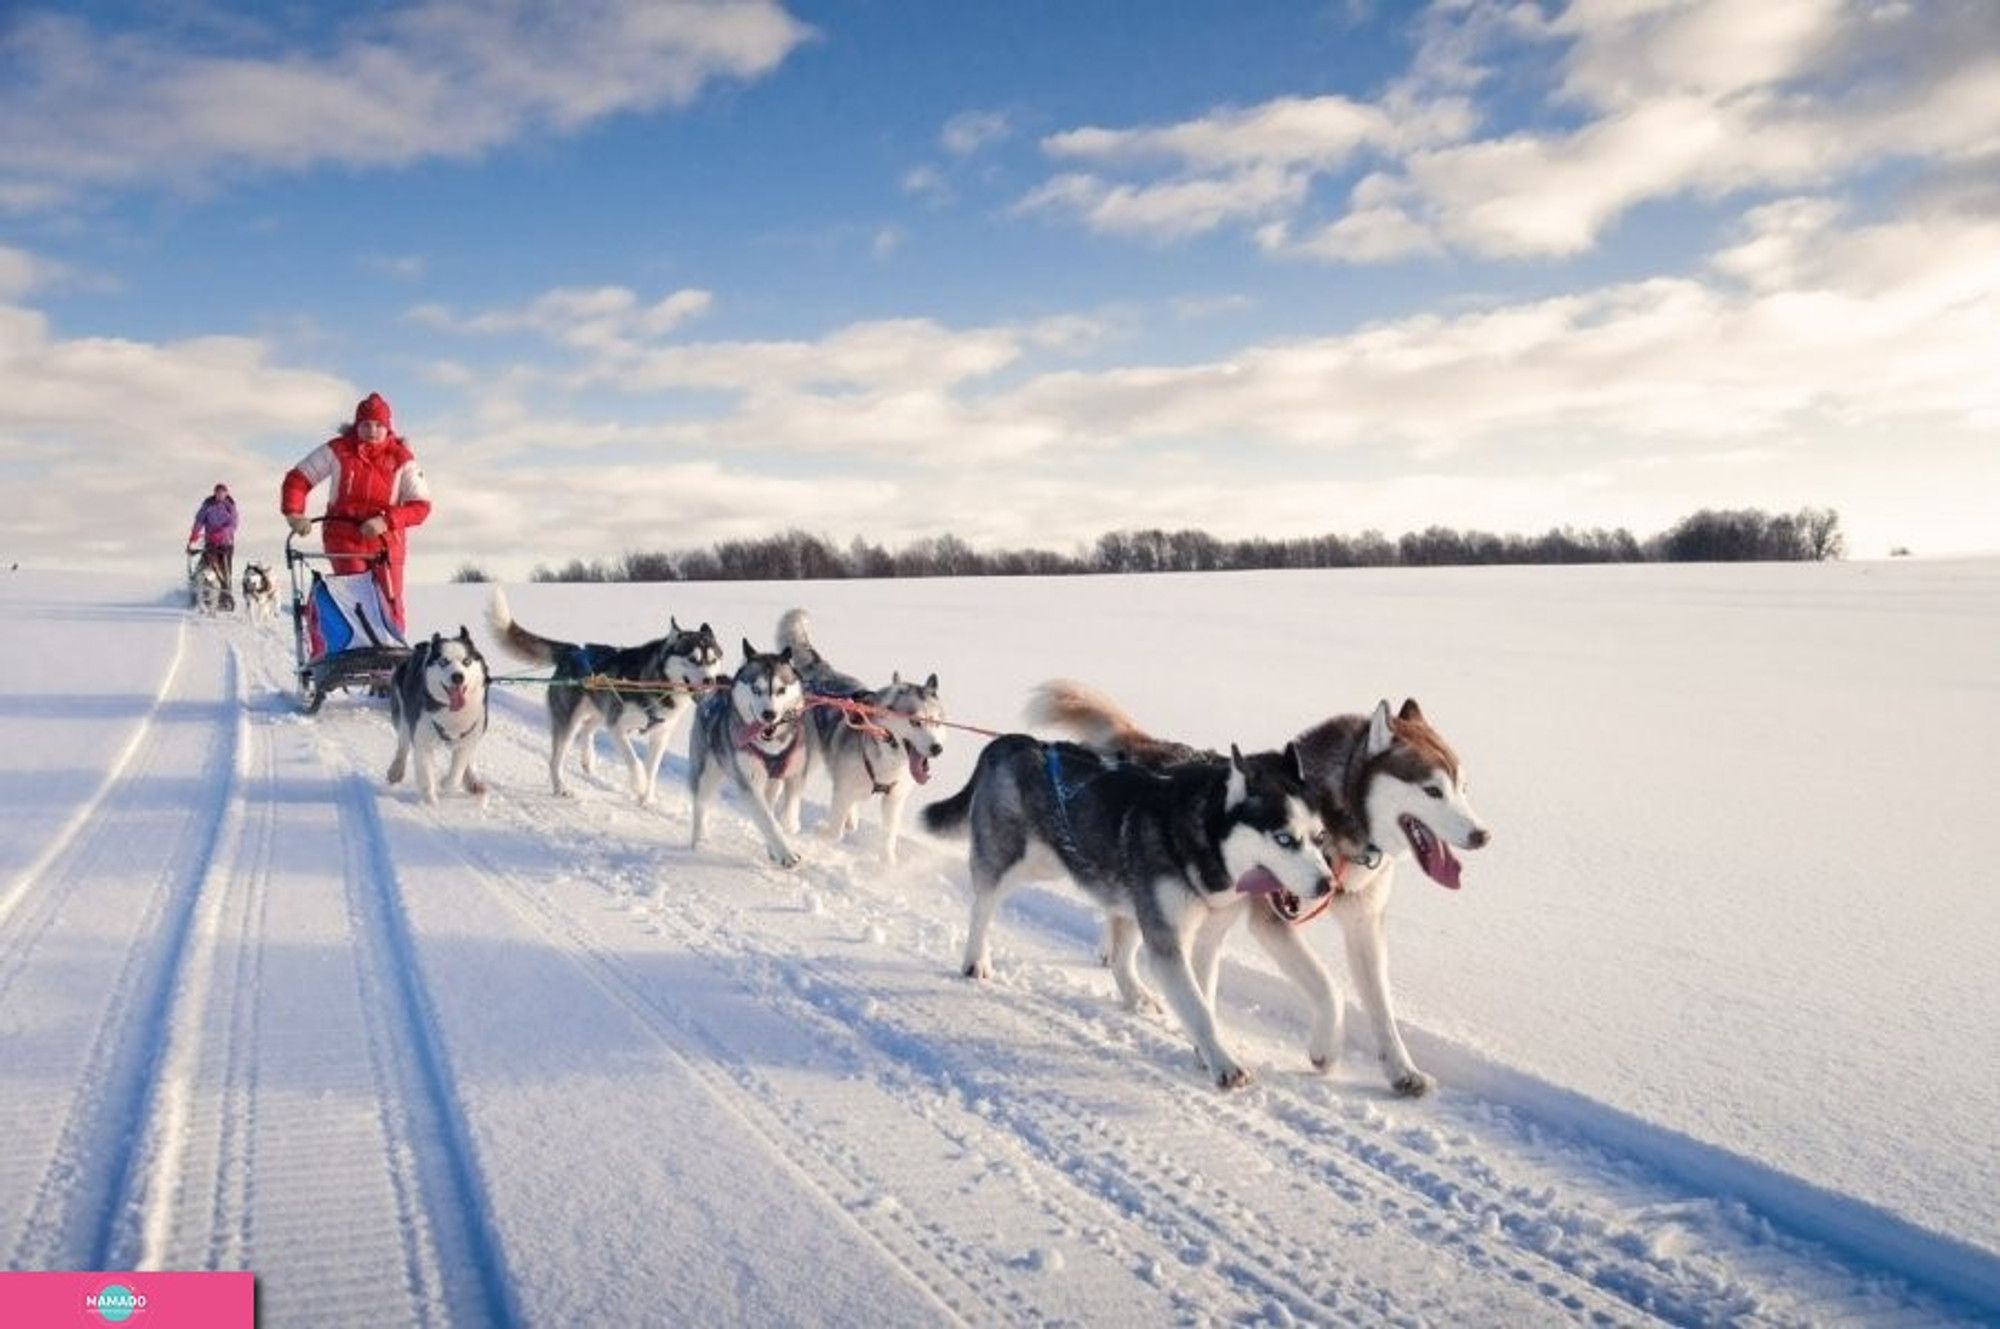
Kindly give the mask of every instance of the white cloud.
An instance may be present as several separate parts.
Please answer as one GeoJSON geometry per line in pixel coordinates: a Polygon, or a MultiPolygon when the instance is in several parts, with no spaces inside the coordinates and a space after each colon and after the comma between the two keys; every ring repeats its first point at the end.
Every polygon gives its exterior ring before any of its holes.
{"type": "Polygon", "coordinates": [[[297,169],[321,163],[398,165],[433,157],[470,157],[539,127],[566,133],[607,116],[687,103],[714,80],[756,78],[769,72],[812,33],[772,2],[658,4],[648,0],[587,0],[558,7],[457,5],[446,0],[425,0],[343,28],[331,49],[286,46],[280,33],[267,56],[219,58],[177,45],[175,35],[103,37],[83,19],[38,12],[12,27],[9,67],[26,75],[0,86],[0,200],[45,205],[86,184],[198,183],[220,170],[297,169]]]}
{"type": "Polygon", "coordinates": [[[592,288],[558,288],[544,293],[525,305],[460,316],[438,305],[424,305],[411,310],[410,318],[427,325],[464,334],[489,335],[527,332],[560,344],[607,353],[638,353],[639,343],[657,340],[705,314],[714,303],[711,292],[684,288],[646,305],[627,287],[605,286],[592,288]]]}
{"type": "Polygon", "coordinates": [[[49,272],[48,265],[26,251],[0,244],[0,301],[15,300],[27,294],[43,283],[49,272]]]}
{"type": "Polygon", "coordinates": [[[1008,118],[1004,113],[986,111],[961,113],[946,121],[940,135],[941,145],[954,156],[968,156],[991,144],[1006,139],[1012,132],[1008,118]]]}
{"type": "Polygon", "coordinates": [[[1304,198],[1308,182],[1303,174],[1270,166],[1253,166],[1225,175],[1177,178],[1146,186],[1116,184],[1091,175],[1073,174],[1056,177],[1023,198],[1016,206],[1022,212],[1071,213],[1084,219],[1094,230],[1170,241],[1212,231],[1231,222],[1250,221],[1294,210],[1304,198]]]}
{"type": "Polygon", "coordinates": [[[1822,188],[1889,162],[1961,163],[2000,151],[2000,28],[1984,0],[1945,0],[1923,5],[1787,0],[1746,6],[1731,0],[1578,0],[1554,14],[1497,0],[1464,0],[1429,10],[1410,70],[1372,103],[1337,97],[1283,98],[1161,126],[1071,129],[1043,139],[1050,157],[1094,169],[1061,171],[1025,194],[1021,209],[1073,218],[1096,232],[1174,241],[1236,225],[1268,252],[1363,263],[1449,250],[1502,257],[1570,256],[1590,251],[1623,216],[1650,201],[1822,188]],[[1325,195],[1356,167],[1367,172],[1329,221],[1325,195]],[[1510,78],[1495,79],[1491,63],[1505,58],[1510,78]]]}
{"type": "Polygon", "coordinates": [[[1380,109],[1338,97],[1283,98],[1245,109],[1225,109],[1200,119],[1164,127],[1119,131],[1092,127],[1067,131],[1044,138],[1043,148],[1050,156],[1119,163],[1161,160],[1191,171],[1237,172],[1248,166],[1313,167],[1323,169],[1341,164],[1366,144],[1391,142],[1399,137],[1394,122],[1380,109]]]}

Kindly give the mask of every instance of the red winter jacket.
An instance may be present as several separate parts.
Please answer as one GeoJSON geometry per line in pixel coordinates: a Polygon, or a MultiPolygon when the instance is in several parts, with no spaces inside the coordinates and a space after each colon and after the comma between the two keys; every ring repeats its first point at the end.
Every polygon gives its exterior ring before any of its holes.
{"type": "Polygon", "coordinates": [[[322,526],[322,542],[328,553],[371,555],[380,547],[373,538],[361,534],[359,523],[375,516],[385,516],[388,526],[387,539],[392,561],[401,563],[404,551],[404,529],[423,523],[432,506],[424,474],[404,440],[394,433],[373,447],[365,446],[350,428],[317,448],[285,474],[281,492],[281,512],[287,516],[304,514],[308,492],[325,480],[333,481],[324,513],[331,519],[322,526]]]}
{"type": "Polygon", "coordinates": [[[321,524],[321,541],[336,573],[362,572],[376,553],[386,547],[389,561],[386,569],[377,569],[377,579],[388,597],[391,615],[399,631],[404,625],[402,590],[407,528],[423,523],[432,510],[425,475],[402,437],[392,433],[375,446],[364,445],[351,427],[313,450],[285,475],[281,490],[281,512],[287,516],[304,514],[308,493],[323,481],[332,480],[325,515],[332,519],[321,524]],[[388,529],[380,539],[362,534],[360,523],[378,515],[385,517],[388,529]]]}

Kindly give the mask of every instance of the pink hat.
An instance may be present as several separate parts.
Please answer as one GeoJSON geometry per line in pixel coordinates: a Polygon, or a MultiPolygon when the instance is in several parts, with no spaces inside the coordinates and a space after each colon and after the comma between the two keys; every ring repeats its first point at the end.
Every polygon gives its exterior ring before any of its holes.
{"type": "Polygon", "coordinates": [[[378,393],[372,393],[356,405],[354,420],[355,425],[371,421],[388,426],[391,422],[391,409],[389,403],[378,393]]]}

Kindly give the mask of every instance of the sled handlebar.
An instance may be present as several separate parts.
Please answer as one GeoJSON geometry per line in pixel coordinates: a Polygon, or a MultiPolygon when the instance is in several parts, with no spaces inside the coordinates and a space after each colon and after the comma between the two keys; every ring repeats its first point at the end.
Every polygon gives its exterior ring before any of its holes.
{"type": "MultiPolygon", "coordinates": [[[[319,558],[345,557],[364,558],[369,562],[386,562],[389,556],[389,544],[385,533],[376,537],[377,547],[370,553],[355,552],[336,555],[322,551],[318,553],[297,550],[296,543],[301,537],[297,531],[288,531],[285,543],[287,563],[319,558]]],[[[307,518],[310,525],[317,526],[334,523],[358,527],[373,519],[330,514],[307,518]]]]}

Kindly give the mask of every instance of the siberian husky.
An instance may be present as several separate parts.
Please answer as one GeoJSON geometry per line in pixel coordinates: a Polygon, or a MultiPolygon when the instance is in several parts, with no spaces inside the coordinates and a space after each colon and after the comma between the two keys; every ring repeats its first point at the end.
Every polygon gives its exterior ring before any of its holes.
{"type": "Polygon", "coordinates": [[[390,784],[400,783],[413,757],[415,777],[425,803],[437,804],[439,789],[432,750],[441,747],[450,755],[445,788],[461,785],[467,793],[483,797],[487,787],[472,769],[473,753],[488,727],[487,665],[464,626],[456,637],[448,638],[435,634],[397,664],[389,683],[392,718],[399,744],[386,778],[390,784]]]}
{"type": "Polygon", "coordinates": [[[191,580],[191,598],[195,609],[203,616],[215,616],[222,607],[226,589],[217,570],[212,563],[204,559],[195,570],[191,580]]]}
{"type": "Polygon", "coordinates": [[[271,621],[275,618],[277,601],[276,587],[268,568],[264,564],[252,562],[245,565],[241,583],[245,613],[252,622],[271,621]]]}
{"type": "MultiPolygon", "coordinates": [[[[964,790],[923,810],[924,823],[934,834],[969,832],[972,909],[962,972],[977,979],[991,975],[989,936],[998,902],[1017,880],[1067,875],[1103,908],[1111,920],[1112,970],[1123,1001],[1132,1009],[1159,1005],[1139,978],[1135,959],[1143,942],[1156,978],[1219,1088],[1248,1084],[1251,1074],[1224,1048],[1218,1033],[1211,976],[1197,976],[1196,960],[1216,949],[1206,938],[1226,931],[1260,894],[1276,909],[1293,913],[1336,889],[1323,827],[1293,748],[1245,757],[1233,748],[1226,764],[1186,763],[1154,771],[1111,761],[1082,746],[1011,733],[986,745],[964,790]]],[[[1257,932],[1287,973],[1304,982],[1311,964],[1303,942],[1291,928],[1274,926],[1257,932]]]]}
{"type": "MultiPolygon", "coordinates": [[[[1338,715],[1303,732],[1294,742],[1330,833],[1337,881],[1328,910],[1340,923],[1351,975],[1375,1032],[1388,1081],[1398,1094],[1417,1097],[1432,1090],[1436,1081],[1416,1066],[1401,1038],[1394,1012],[1388,968],[1385,919],[1396,857],[1409,853],[1428,877],[1450,889],[1459,889],[1462,867],[1453,850],[1485,847],[1492,835],[1469,803],[1462,763],[1412,698],[1393,714],[1385,699],[1368,715],[1338,715]]],[[[1220,758],[1147,735],[1110,699],[1079,684],[1057,680],[1038,689],[1028,711],[1032,722],[1066,729],[1095,751],[1156,768],[1164,757],[1218,762],[1220,758]]],[[[1295,983],[1325,995],[1308,1039],[1314,1065],[1330,1069],[1342,1045],[1344,1010],[1322,965],[1310,950],[1299,948],[1307,969],[1286,969],[1295,983]]],[[[1260,935],[1292,928],[1283,908],[1253,910],[1251,927],[1260,935]]],[[[1210,951],[1197,956],[1197,968],[1206,975],[1211,1000],[1220,955],[1210,951]]],[[[1218,950],[1224,936],[1219,931],[1203,940],[1218,950]]]]}
{"type": "Polygon", "coordinates": [[[781,867],[792,868],[800,861],[777,817],[776,807],[785,782],[799,774],[807,757],[804,684],[787,651],[759,653],[746,638],[742,643],[744,659],[727,685],[707,693],[698,703],[690,733],[689,776],[692,810],[691,849],[701,847],[706,806],[724,778],[744,797],[747,810],[762,831],[770,858],[781,867]]]}
{"type": "MultiPolygon", "coordinates": [[[[898,671],[884,688],[871,688],[828,664],[810,640],[808,615],[801,609],[791,609],[779,620],[778,645],[788,649],[809,693],[807,738],[812,748],[807,766],[825,769],[831,784],[830,808],[819,832],[828,839],[839,839],[857,828],[862,804],[873,795],[882,796],[883,864],[895,865],[903,810],[916,785],[929,782],[933,760],[944,752],[938,729],[945,717],[935,672],[921,684],[905,681],[898,671]]],[[[797,832],[804,776],[786,781],[780,819],[789,831],[797,832]]]]}
{"type": "Polygon", "coordinates": [[[526,662],[555,666],[548,697],[551,736],[550,779],[555,794],[570,795],[564,771],[572,744],[582,738],[581,763],[587,773],[594,769],[594,729],[601,725],[616,733],[627,754],[634,795],[642,807],[654,802],[659,766],[679,722],[694,711],[697,697],[710,689],[720,675],[723,652],[709,624],[685,630],[671,616],[667,635],[641,645],[629,647],[559,641],[532,633],[515,622],[503,594],[496,590],[488,619],[504,650],[526,662]],[[589,678],[629,686],[584,686],[589,678]],[[643,757],[639,740],[646,739],[643,757]]]}

